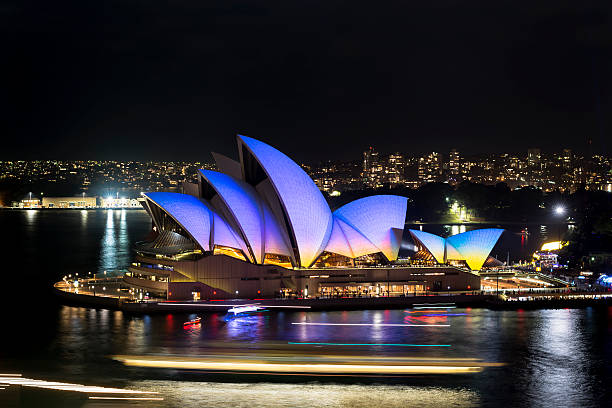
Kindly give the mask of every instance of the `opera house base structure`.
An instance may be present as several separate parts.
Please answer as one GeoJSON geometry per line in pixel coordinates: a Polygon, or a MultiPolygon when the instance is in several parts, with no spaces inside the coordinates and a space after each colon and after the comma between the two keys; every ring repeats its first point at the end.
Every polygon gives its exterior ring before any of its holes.
{"type": "Polygon", "coordinates": [[[332,212],[319,189],[302,168],[278,150],[257,140],[238,135],[239,162],[218,154],[213,154],[219,171],[200,170],[197,188],[190,194],[155,192],[144,194],[143,206],[153,220],[152,231],[145,241],[135,244],[136,258],[124,280],[129,285],[171,300],[208,300],[237,298],[248,299],[285,297],[400,296],[438,292],[476,291],[480,289],[480,278],[476,271],[482,268],[502,232],[498,229],[475,230],[445,238],[419,231],[404,231],[407,208],[407,198],[393,195],[379,195],[362,198],[346,204],[332,212]],[[398,260],[400,249],[408,238],[415,256],[398,260]]]}
{"type": "Polygon", "coordinates": [[[261,298],[296,297],[373,296],[396,296],[453,291],[472,291],[480,289],[480,277],[476,274],[450,266],[428,267],[384,267],[300,269],[291,270],[278,266],[268,265],[264,266],[244,264],[233,258],[221,255],[213,257],[202,258],[196,261],[177,261],[148,259],[142,255],[138,257],[140,262],[130,268],[131,275],[139,278],[126,277],[126,282],[172,300],[204,300],[242,298],[256,299],[261,298]],[[163,271],[146,266],[144,261],[157,262],[172,270],[163,271]]]}

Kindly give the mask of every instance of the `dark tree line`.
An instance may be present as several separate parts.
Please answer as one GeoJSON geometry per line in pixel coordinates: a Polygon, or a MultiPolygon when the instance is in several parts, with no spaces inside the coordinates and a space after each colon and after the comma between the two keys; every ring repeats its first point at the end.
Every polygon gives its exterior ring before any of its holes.
{"type": "Polygon", "coordinates": [[[562,222],[570,220],[579,224],[585,224],[587,229],[597,232],[611,231],[610,220],[612,208],[612,194],[601,191],[589,191],[581,189],[573,193],[564,193],[556,192],[545,193],[540,189],[530,186],[512,190],[504,183],[493,185],[476,184],[466,181],[454,187],[445,183],[428,183],[417,189],[401,188],[391,188],[375,189],[346,192],[336,197],[327,197],[332,210],[358,198],[379,194],[397,194],[408,198],[407,219],[428,222],[440,222],[449,214],[449,210],[454,202],[466,207],[474,217],[487,222],[509,222],[526,223],[530,222],[553,223],[562,222]],[[555,209],[562,206],[564,214],[556,214],[555,209]]]}

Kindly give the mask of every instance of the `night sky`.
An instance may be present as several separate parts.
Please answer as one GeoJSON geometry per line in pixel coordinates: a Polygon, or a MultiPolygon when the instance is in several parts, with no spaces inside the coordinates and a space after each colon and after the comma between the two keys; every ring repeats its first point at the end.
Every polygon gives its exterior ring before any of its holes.
{"type": "Polygon", "coordinates": [[[396,150],[414,155],[434,150],[445,153],[454,146],[466,154],[485,152],[523,152],[533,146],[554,152],[566,147],[585,153],[589,137],[594,152],[610,154],[612,70],[612,1],[374,1],[292,0],[268,1],[200,0],[36,1],[18,0],[0,3],[0,33],[2,40],[0,111],[1,134],[0,159],[29,159],[210,160],[210,150],[235,156],[235,133],[245,134],[272,144],[297,160],[311,162],[323,159],[357,159],[370,144],[385,154],[396,150]]]}

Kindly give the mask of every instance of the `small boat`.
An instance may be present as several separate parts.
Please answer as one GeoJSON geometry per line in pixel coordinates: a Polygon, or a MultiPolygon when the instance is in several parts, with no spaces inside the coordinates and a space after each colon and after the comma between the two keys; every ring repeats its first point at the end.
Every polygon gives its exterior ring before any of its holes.
{"type": "Polygon", "coordinates": [[[195,319],[188,321],[183,324],[184,328],[187,327],[189,327],[201,324],[201,317],[196,317],[195,319]]]}
{"type": "Polygon", "coordinates": [[[228,313],[232,313],[235,315],[241,313],[251,312],[255,312],[261,309],[259,306],[251,305],[247,305],[243,306],[235,306],[228,310],[228,313]]]}

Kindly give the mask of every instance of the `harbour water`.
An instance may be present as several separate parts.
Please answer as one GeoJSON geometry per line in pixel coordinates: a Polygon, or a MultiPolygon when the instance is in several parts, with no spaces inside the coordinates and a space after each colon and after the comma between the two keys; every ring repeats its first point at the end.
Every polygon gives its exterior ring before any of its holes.
{"type": "MultiPolygon", "coordinates": [[[[182,323],[195,316],[186,314],[130,315],[114,311],[61,306],[51,294],[51,284],[66,274],[122,270],[130,264],[132,243],[143,238],[150,228],[150,219],[143,211],[91,210],[65,211],[1,211],[3,270],[3,329],[0,338],[0,373],[21,373],[28,378],[158,392],[162,401],[132,402],[140,406],[220,407],[333,407],[560,406],[606,406],[612,396],[609,385],[612,378],[612,308],[601,308],[517,311],[495,311],[484,309],[452,309],[440,314],[413,314],[408,310],[389,310],[276,313],[266,312],[235,318],[220,313],[204,315],[202,326],[185,329],[182,323]],[[473,358],[504,365],[485,368],[483,372],[464,375],[413,376],[401,378],[313,377],[222,374],[129,367],[111,359],[116,354],[181,356],[186,359],[203,354],[212,343],[232,345],[246,350],[263,345],[297,343],[338,343],[354,353],[375,356],[397,355],[446,359],[473,358]],[[309,322],[369,325],[359,326],[294,325],[298,322],[309,322]],[[426,326],[387,326],[416,321],[426,326]],[[376,346],[351,346],[347,344],[380,344],[376,346]]],[[[22,406],[99,406],[70,392],[27,389],[19,395],[22,406]]],[[[516,260],[534,250],[527,245],[521,254],[521,236],[509,233],[507,240],[500,244],[516,260]]],[[[534,233],[528,236],[535,248],[543,237],[534,233]]],[[[326,346],[312,345],[313,351],[324,352],[326,346]]],[[[524,226],[507,227],[518,233],[524,226]]],[[[122,403],[109,401],[105,406],[114,406],[122,403]]]]}

